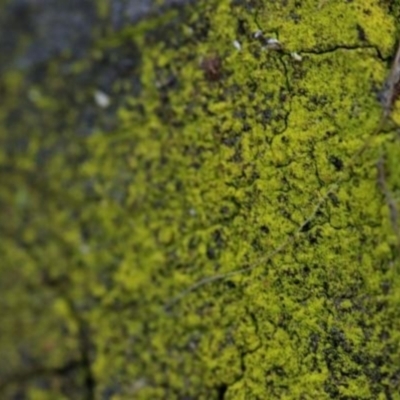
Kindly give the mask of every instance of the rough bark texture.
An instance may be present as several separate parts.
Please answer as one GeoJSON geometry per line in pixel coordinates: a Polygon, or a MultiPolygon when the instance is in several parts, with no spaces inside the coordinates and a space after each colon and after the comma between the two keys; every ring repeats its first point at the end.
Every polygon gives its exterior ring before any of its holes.
{"type": "Polygon", "coordinates": [[[333,1],[269,1],[265,0],[149,1],[1,1],[0,6],[0,208],[0,395],[1,399],[182,399],[400,399],[400,271],[395,209],[400,185],[400,147],[394,123],[368,141],[378,125],[382,113],[376,96],[385,78],[395,46],[399,3],[375,0],[333,1]]]}

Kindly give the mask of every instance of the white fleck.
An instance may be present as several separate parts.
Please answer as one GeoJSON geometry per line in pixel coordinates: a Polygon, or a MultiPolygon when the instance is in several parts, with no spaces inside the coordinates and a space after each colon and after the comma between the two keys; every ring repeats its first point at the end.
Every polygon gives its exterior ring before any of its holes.
{"type": "Polygon", "coordinates": [[[89,245],[83,242],[80,245],[80,251],[81,253],[86,255],[86,254],[90,253],[91,250],[89,245]]]}
{"type": "Polygon", "coordinates": [[[38,103],[42,98],[41,92],[37,89],[35,88],[33,88],[29,90],[28,95],[29,100],[33,102],[34,103],[38,103]]]}
{"type": "Polygon", "coordinates": [[[302,61],[302,56],[296,52],[292,52],[291,55],[294,60],[300,62],[302,61]]]}
{"type": "Polygon", "coordinates": [[[280,41],[275,38],[267,38],[266,41],[266,48],[272,50],[280,50],[281,48],[282,47],[280,41]]]}
{"type": "Polygon", "coordinates": [[[192,216],[196,216],[196,214],[197,214],[195,209],[194,208],[190,208],[192,209],[189,209],[189,214],[192,216]]]}
{"type": "Polygon", "coordinates": [[[233,45],[239,52],[242,48],[241,43],[237,40],[235,40],[233,41],[233,45]]]}
{"type": "Polygon", "coordinates": [[[99,90],[96,90],[94,97],[95,102],[99,107],[103,108],[107,108],[110,104],[110,97],[105,93],[99,90]]]}
{"type": "Polygon", "coordinates": [[[267,41],[267,45],[280,45],[280,42],[275,38],[268,38],[267,41]]]}
{"type": "Polygon", "coordinates": [[[255,32],[253,36],[254,36],[255,40],[256,39],[260,38],[263,34],[261,30],[259,30],[255,32]]]}
{"type": "Polygon", "coordinates": [[[147,382],[145,378],[140,378],[130,384],[127,388],[128,395],[129,394],[133,394],[138,392],[142,389],[147,386],[147,382]]]}

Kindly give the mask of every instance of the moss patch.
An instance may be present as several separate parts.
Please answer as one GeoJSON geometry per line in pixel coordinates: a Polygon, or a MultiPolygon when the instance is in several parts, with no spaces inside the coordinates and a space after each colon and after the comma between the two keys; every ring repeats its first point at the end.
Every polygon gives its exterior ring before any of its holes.
{"type": "MultiPolygon", "coordinates": [[[[399,280],[397,240],[384,197],[377,184],[376,163],[383,151],[387,156],[388,184],[395,194],[399,147],[390,131],[377,136],[359,157],[353,157],[379,124],[381,110],[375,96],[387,73],[386,61],[394,46],[394,21],[379,1],[356,1],[340,4],[322,1],[294,2],[241,2],[223,1],[202,2],[97,40],[86,59],[73,63],[61,58],[47,65],[44,81],[10,71],[1,82],[8,102],[1,113],[0,136],[6,145],[0,154],[1,165],[8,175],[0,195],[11,216],[0,223],[8,240],[1,243],[7,254],[0,273],[18,283],[4,288],[10,328],[19,309],[36,317],[34,305],[20,299],[31,296],[49,307],[38,321],[29,322],[34,334],[28,339],[15,334],[16,327],[1,336],[0,355],[15,342],[15,350],[8,355],[11,373],[27,366],[17,349],[35,338],[30,348],[42,355],[36,362],[54,370],[77,359],[71,377],[77,391],[93,398],[122,399],[271,399],[372,399],[399,398],[399,280]],[[247,268],[244,272],[184,292],[203,278],[247,268]],[[96,90],[106,91],[112,108],[103,109],[93,101],[96,90]],[[125,70],[117,69],[122,56],[136,60],[125,70]],[[39,347],[52,340],[59,350],[47,353],[39,347]],[[268,49],[267,38],[279,40],[282,49],[268,49]],[[324,195],[337,182],[339,188],[324,200],[324,195]],[[286,242],[302,226],[296,241],[286,242]],[[269,256],[287,242],[280,252],[269,256]],[[264,36],[253,37],[261,29],[264,36]]],[[[25,392],[33,399],[74,394],[35,377],[26,380],[25,392]]],[[[15,393],[15,386],[5,385],[5,393],[15,393]]],[[[0,377],[9,374],[1,362],[0,377]]]]}

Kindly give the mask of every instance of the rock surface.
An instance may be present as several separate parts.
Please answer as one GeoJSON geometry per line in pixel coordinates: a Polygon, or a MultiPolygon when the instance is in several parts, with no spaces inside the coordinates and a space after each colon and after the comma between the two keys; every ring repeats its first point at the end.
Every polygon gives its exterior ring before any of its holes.
{"type": "MultiPolygon", "coordinates": [[[[400,270],[396,215],[400,176],[399,165],[400,149],[394,124],[388,122],[376,135],[382,111],[376,97],[386,76],[396,40],[397,2],[355,0],[351,2],[235,0],[173,1],[163,3],[142,1],[80,2],[0,1],[0,205],[2,212],[0,219],[0,397],[6,399],[128,399],[400,399],[400,270]]],[[[396,108],[392,119],[399,120],[396,108]]]]}

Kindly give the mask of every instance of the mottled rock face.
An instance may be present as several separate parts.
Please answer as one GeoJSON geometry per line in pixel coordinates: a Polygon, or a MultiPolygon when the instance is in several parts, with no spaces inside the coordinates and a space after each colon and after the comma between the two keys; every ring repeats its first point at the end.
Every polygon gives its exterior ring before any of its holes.
{"type": "Polygon", "coordinates": [[[29,67],[48,60],[52,57],[56,57],[64,51],[70,51],[76,58],[84,55],[88,48],[96,20],[96,9],[95,2],[88,0],[73,0],[69,1],[47,0],[14,0],[2,7],[0,35],[0,48],[2,52],[2,62],[19,67],[29,67]],[[4,47],[12,53],[17,50],[23,40],[27,41],[25,51],[13,60],[4,54],[4,47]]]}
{"type": "Polygon", "coordinates": [[[82,57],[86,54],[94,36],[95,28],[104,29],[109,25],[118,30],[122,28],[135,23],[149,15],[160,15],[172,7],[179,7],[194,1],[192,0],[167,0],[161,3],[154,0],[106,0],[97,3],[91,0],[11,0],[3,5],[0,20],[0,69],[10,65],[26,68],[48,60],[59,55],[64,52],[69,52],[76,58],[82,57]],[[15,59],[13,55],[20,43],[24,39],[28,41],[25,51],[15,59]]]}
{"type": "Polygon", "coordinates": [[[111,0],[110,2],[111,18],[113,25],[117,29],[136,22],[143,17],[153,14],[159,14],[172,7],[177,7],[192,3],[193,3],[197,0],[166,0],[162,2],[157,2],[157,0],[111,0]]]}
{"type": "MultiPolygon", "coordinates": [[[[0,398],[37,400],[60,399],[219,399],[397,399],[400,382],[400,286],[397,208],[400,183],[400,149],[394,123],[381,124],[382,109],[376,97],[386,77],[396,39],[397,2],[389,5],[379,0],[328,1],[200,0],[185,6],[183,1],[119,1],[107,2],[0,1],[0,58],[0,315],[0,398]]],[[[392,119],[398,122],[400,114],[394,103],[392,119]]]]}

